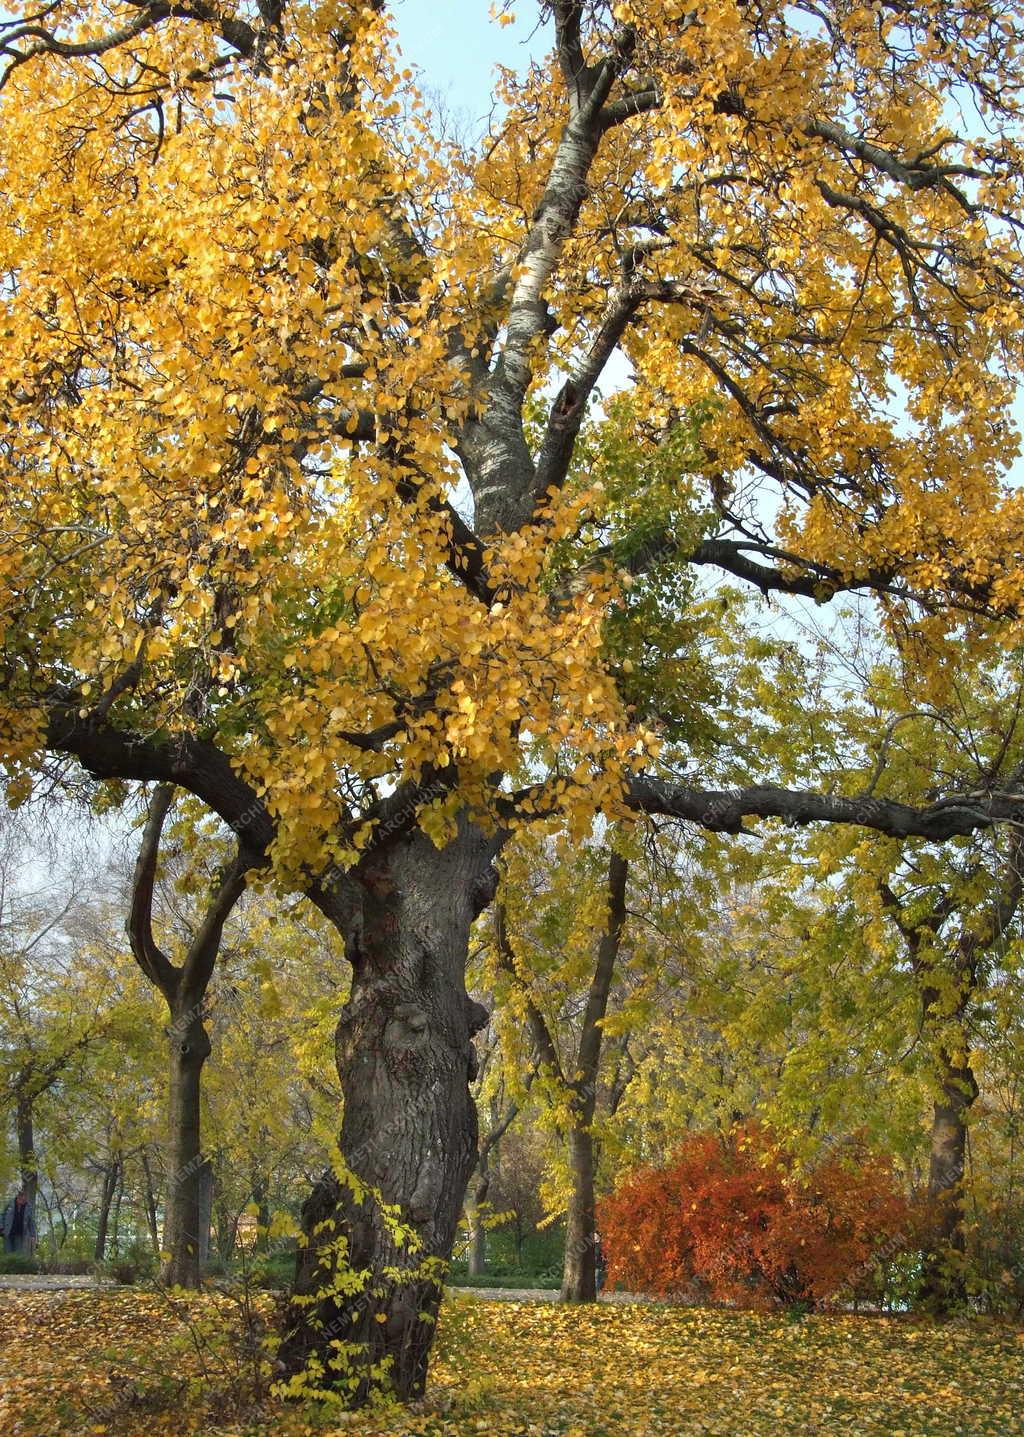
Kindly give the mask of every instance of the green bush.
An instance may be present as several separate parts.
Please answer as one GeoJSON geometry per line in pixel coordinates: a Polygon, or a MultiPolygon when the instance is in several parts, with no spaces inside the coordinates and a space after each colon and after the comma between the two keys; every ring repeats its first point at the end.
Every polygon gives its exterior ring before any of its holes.
{"type": "Polygon", "coordinates": [[[448,1285],[453,1288],[545,1290],[556,1288],[560,1285],[561,1277],[554,1279],[548,1274],[534,1274],[490,1271],[484,1274],[471,1276],[466,1273],[452,1270],[448,1278],[448,1285]]]}
{"type": "Polygon", "coordinates": [[[271,1290],[281,1290],[289,1288],[294,1277],[295,1267],[295,1246],[291,1245],[287,1248],[266,1253],[256,1252],[246,1259],[243,1269],[248,1272],[256,1286],[271,1290]]]}
{"type": "Polygon", "coordinates": [[[40,1271],[50,1275],[87,1275],[92,1274],[95,1268],[94,1260],[82,1257],[44,1257],[39,1264],[40,1271]]]}
{"type": "Polygon", "coordinates": [[[37,1274],[41,1270],[38,1263],[34,1258],[19,1254],[11,1253],[9,1254],[0,1254],[0,1274],[20,1275],[37,1274]]]}

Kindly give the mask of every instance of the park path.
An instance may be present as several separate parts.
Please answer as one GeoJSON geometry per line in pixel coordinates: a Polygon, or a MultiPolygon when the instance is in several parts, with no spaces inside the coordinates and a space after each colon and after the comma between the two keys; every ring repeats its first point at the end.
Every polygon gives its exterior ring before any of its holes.
{"type": "MultiPolygon", "coordinates": [[[[560,1294],[558,1289],[525,1289],[470,1287],[459,1287],[447,1288],[448,1294],[466,1294],[486,1301],[541,1302],[558,1302],[560,1294]]],[[[651,1299],[633,1294],[615,1291],[602,1293],[597,1300],[602,1303],[619,1304],[643,1303],[651,1306],[651,1299]]]]}
{"type": "Polygon", "coordinates": [[[59,1292],[86,1289],[112,1285],[112,1280],[97,1278],[90,1274],[79,1275],[57,1274],[0,1274],[0,1291],[43,1292],[59,1292]]]}
{"type": "MultiPolygon", "coordinates": [[[[6,1292],[59,1293],[78,1290],[87,1290],[115,1285],[112,1278],[96,1278],[90,1275],[34,1274],[1,1274],[0,1279],[0,1296],[6,1292]]],[[[560,1295],[558,1289],[525,1289],[477,1287],[454,1287],[446,1290],[451,1294],[464,1294],[480,1300],[489,1301],[556,1303],[560,1295]]],[[[626,1303],[647,1302],[651,1300],[620,1292],[605,1293],[598,1298],[601,1303],[626,1303]]]]}

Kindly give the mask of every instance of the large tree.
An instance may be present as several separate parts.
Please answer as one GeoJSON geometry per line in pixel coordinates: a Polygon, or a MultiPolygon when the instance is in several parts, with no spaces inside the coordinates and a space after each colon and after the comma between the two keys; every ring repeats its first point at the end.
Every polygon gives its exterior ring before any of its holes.
{"type": "Polygon", "coordinates": [[[658,764],[657,720],[633,659],[615,652],[616,617],[665,563],[821,601],[848,589],[879,595],[889,623],[969,624],[1018,613],[1022,506],[1000,477],[1015,442],[1008,410],[1021,349],[1020,5],[554,1],[552,58],[500,81],[494,129],[478,149],[448,142],[397,67],[384,0],[209,5],[206,0],[16,3],[1,22],[0,229],[3,255],[0,444],[8,471],[0,506],[1,735],[16,794],[65,756],[99,779],[173,782],[222,816],[283,887],[308,894],[343,935],[353,983],[337,1032],[345,1164],[310,1196],[289,1360],[362,1351],[357,1398],[385,1376],[404,1397],[421,1391],[440,1288],[423,1258],[448,1255],[477,1141],[467,1082],[482,1012],[464,992],[469,926],[493,894],[493,861],[516,824],[561,806],[582,826],[595,813],[664,812],[724,831],[752,818],[845,823],[938,841],[1017,814],[1015,796],[945,791],[921,806],[885,794],[788,789],[755,772],[732,790],[658,764]],[[575,459],[581,428],[617,351],[632,368],[633,492],[600,485],[575,459]],[[325,1282],[338,1250],[328,1231],[346,1238],[348,1265],[366,1279],[325,1282]]]}

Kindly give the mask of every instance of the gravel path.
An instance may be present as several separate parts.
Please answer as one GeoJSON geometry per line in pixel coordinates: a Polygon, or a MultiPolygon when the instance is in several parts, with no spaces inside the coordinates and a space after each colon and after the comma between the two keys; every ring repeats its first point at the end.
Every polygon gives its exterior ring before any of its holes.
{"type": "MultiPolygon", "coordinates": [[[[542,1302],[558,1302],[560,1294],[558,1289],[525,1289],[470,1287],[449,1287],[448,1293],[465,1294],[489,1301],[542,1302]]],[[[650,1305],[651,1299],[633,1294],[615,1291],[602,1293],[598,1300],[603,1303],[620,1304],[644,1303],[650,1305]]]]}
{"type": "MultiPolygon", "coordinates": [[[[57,1292],[114,1286],[113,1279],[84,1275],[37,1274],[2,1274],[0,1278],[0,1291],[27,1292],[57,1292]]],[[[448,1288],[451,1293],[463,1293],[486,1301],[539,1302],[556,1303],[559,1298],[559,1289],[528,1289],[469,1287],[448,1288]]],[[[605,1303],[630,1303],[650,1301],[628,1293],[613,1292],[602,1294],[598,1301],[605,1303]]]]}
{"type": "Polygon", "coordinates": [[[112,1285],[112,1279],[97,1278],[89,1274],[79,1275],[51,1274],[0,1274],[0,1291],[58,1292],[70,1290],[87,1289],[112,1285]]]}

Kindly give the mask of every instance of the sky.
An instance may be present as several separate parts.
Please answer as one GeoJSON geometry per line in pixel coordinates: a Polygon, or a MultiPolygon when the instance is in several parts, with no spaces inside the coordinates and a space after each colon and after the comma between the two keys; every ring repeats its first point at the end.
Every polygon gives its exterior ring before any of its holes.
{"type": "Polygon", "coordinates": [[[392,13],[398,28],[403,57],[421,70],[420,87],[443,96],[454,110],[467,118],[475,131],[490,112],[494,64],[500,64],[517,69],[524,67],[531,53],[546,52],[551,38],[537,29],[536,8],[530,4],[513,24],[500,25],[490,17],[490,0],[393,0],[392,13]]]}

